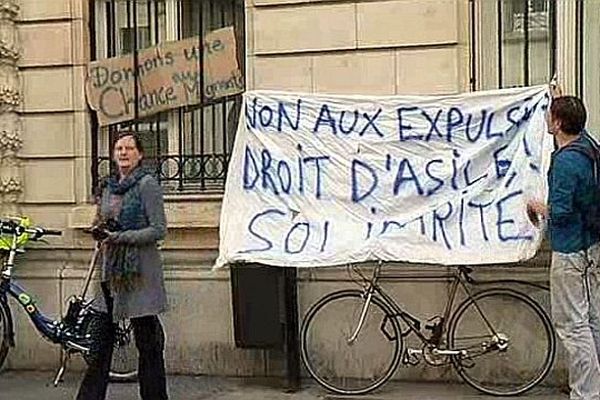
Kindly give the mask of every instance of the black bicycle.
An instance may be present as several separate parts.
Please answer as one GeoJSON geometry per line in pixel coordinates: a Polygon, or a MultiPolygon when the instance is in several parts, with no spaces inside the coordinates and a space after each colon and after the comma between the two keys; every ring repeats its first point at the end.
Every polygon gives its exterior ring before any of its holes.
{"type": "MultiPolygon", "coordinates": [[[[16,282],[12,275],[17,254],[25,253],[25,246],[28,242],[40,240],[45,236],[62,235],[61,231],[48,229],[37,226],[31,226],[28,218],[13,218],[0,221],[0,256],[4,257],[0,273],[0,368],[4,364],[10,348],[15,345],[15,333],[12,315],[8,303],[8,298],[12,297],[25,311],[41,336],[53,343],[60,345],[64,349],[62,362],[53,382],[56,387],[61,380],[71,355],[80,353],[88,364],[98,355],[98,338],[100,334],[98,327],[103,325],[102,320],[109,316],[92,308],[92,302],[86,298],[102,243],[98,243],[93,254],[81,293],[70,297],[66,314],[61,319],[52,319],[41,312],[35,303],[32,296],[16,282]]],[[[116,327],[115,348],[111,370],[111,379],[116,380],[132,380],[138,375],[134,355],[131,324],[123,322],[116,327]]]]}
{"type": "Polygon", "coordinates": [[[344,395],[358,395],[370,392],[384,385],[392,376],[401,362],[405,365],[415,365],[422,360],[432,366],[452,365],[457,372],[469,385],[486,394],[501,396],[519,395],[539,384],[551,370],[556,350],[555,334],[549,317],[542,307],[528,295],[512,288],[493,287],[473,292],[472,287],[476,282],[469,267],[462,266],[447,274],[430,275],[429,279],[451,279],[449,296],[442,314],[429,320],[422,331],[422,323],[403,309],[380,285],[381,269],[380,263],[369,278],[356,266],[348,267],[354,281],[361,286],[361,290],[341,290],[326,295],[309,308],[302,324],[301,333],[301,355],[308,372],[320,385],[333,392],[344,395]],[[421,346],[414,348],[404,348],[404,338],[413,333],[421,346]],[[459,287],[466,293],[465,299],[455,307],[454,303],[459,287]]]}

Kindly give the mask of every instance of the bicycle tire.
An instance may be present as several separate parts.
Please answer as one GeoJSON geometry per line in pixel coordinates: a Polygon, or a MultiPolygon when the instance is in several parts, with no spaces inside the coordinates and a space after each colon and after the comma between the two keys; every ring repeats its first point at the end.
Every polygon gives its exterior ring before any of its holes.
{"type": "Polygon", "coordinates": [[[364,302],[363,293],[357,290],[343,290],[329,294],[310,307],[303,321],[301,329],[301,357],[308,372],[320,385],[332,392],[343,395],[361,395],[374,391],[386,383],[392,377],[400,362],[403,345],[400,326],[389,306],[380,298],[373,296],[364,324],[356,342],[350,346],[347,340],[355,329],[364,302]],[[383,365],[381,377],[372,379],[373,374],[367,374],[366,365],[372,365],[380,347],[388,347],[391,342],[391,357],[383,365]],[[373,357],[357,355],[356,343],[364,344],[373,357]],[[343,318],[344,307],[332,307],[343,303],[347,303],[345,308],[354,305],[349,319],[343,318]],[[328,350],[323,346],[332,343],[331,334],[334,340],[341,338],[340,343],[347,346],[345,350],[340,345],[328,350]],[[319,332],[316,324],[322,317],[327,329],[319,332]],[[340,371],[336,369],[336,362],[343,368],[348,376],[340,376],[340,371]],[[328,318],[324,310],[334,313],[335,318],[328,318]],[[323,371],[319,368],[320,364],[325,364],[327,371],[323,371]],[[373,327],[381,336],[373,337],[373,327]],[[340,330],[335,329],[334,323],[341,323],[340,330]],[[375,340],[383,338],[383,345],[375,340]],[[318,363],[324,357],[324,363],[318,363]],[[392,333],[386,332],[391,328],[392,333]]]}
{"type": "Polygon", "coordinates": [[[449,349],[475,350],[468,356],[452,356],[452,363],[459,376],[468,384],[483,393],[498,396],[516,396],[529,391],[543,380],[552,368],[556,350],[556,341],[550,318],[540,305],[526,294],[511,289],[495,288],[482,291],[463,301],[457,308],[450,320],[447,339],[449,349]],[[491,333],[488,324],[492,326],[495,334],[491,333]],[[479,310],[486,316],[487,324],[479,310]],[[499,383],[494,383],[494,379],[499,379],[499,383]],[[475,334],[468,334],[471,329],[475,334]]]}
{"type": "Polygon", "coordinates": [[[107,315],[103,313],[99,313],[88,319],[85,329],[86,333],[93,339],[90,343],[90,351],[82,356],[88,365],[95,363],[99,360],[103,348],[109,344],[104,341],[112,340],[113,352],[109,374],[109,380],[112,382],[131,382],[137,380],[137,350],[134,343],[131,326],[129,321],[123,321],[119,324],[115,324],[115,333],[113,338],[106,334],[112,323],[107,315]]]}
{"type": "Polygon", "coordinates": [[[135,343],[132,326],[130,320],[124,320],[119,323],[116,332],[115,339],[115,343],[109,376],[110,382],[132,382],[137,380],[138,374],[137,366],[138,362],[138,352],[135,343]]]}
{"type": "Polygon", "coordinates": [[[10,310],[6,304],[3,301],[0,305],[0,368],[1,370],[7,358],[10,347],[9,338],[9,324],[11,319],[6,313],[10,313],[10,310]]]}

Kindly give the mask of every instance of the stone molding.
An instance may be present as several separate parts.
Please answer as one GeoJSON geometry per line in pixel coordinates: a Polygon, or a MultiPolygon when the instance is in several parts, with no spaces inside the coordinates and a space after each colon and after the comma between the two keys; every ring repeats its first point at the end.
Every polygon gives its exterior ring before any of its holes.
{"type": "Polygon", "coordinates": [[[1,62],[6,63],[12,65],[16,65],[20,55],[18,50],[12,45],[1,39],[0,40],[0,58],[1,62]]]}
{"type": "Polygon", "coordinates": [[[9,19],[15,20],[18,14],[19,10],[19,6],[17,3],[18,0],[0,0],[0,20],[4,20],[9,19]]]}
{"type": "Polygon", "coordinates": [[[19,60],[20,54],[18,43],[17,21],[19,10],[18,0],[0,0],[0,217],[12,214],[18,214],[20,210],[19,204],[23,192],[22,169],[19,157],[19,152],[23,145],[21,137],[21,123],[19,113],[19,108],[21,104],[21,96],[19,90],[19,81],[17,61],[19,60]]]}

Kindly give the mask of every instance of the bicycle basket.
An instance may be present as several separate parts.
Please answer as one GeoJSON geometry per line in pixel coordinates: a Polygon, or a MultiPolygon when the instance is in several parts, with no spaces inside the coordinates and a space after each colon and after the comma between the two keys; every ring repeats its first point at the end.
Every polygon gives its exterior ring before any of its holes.
{"type": "MultiPolygon", "coordinates": [[[[0,234],[0,250],[4,250],[6,251],[10,250],[11,245],[13,240],[12,235],[4,234],[0,234]]],[[[26,233],[22,233],[17,239],[17,244],[18,248],[23,248],[29,240],[30,234],[26,233]]],[[[27,228],[31,226],[31,221],[29,217],[19,217],[18,220],[20,226],[27,228]]]]}

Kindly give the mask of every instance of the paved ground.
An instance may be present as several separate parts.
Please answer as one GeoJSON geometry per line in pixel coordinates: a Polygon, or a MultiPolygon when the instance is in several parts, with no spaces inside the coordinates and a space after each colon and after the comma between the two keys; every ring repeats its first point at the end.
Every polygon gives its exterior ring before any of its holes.
{"type": "MultiPolygon", "coordinates": [[[[396,382],[386,385],[382,390],[366,396],[348,398],[330,395],[314,385],[310,381],[304,382],[302,390],[295,393],[287,393],[274,382],[254,379],[228,378],[218,378],[202,376],[171,376],[168,381],[171,400],[305,400],[330,400],[351,399],[374,400],[434,400],[467,399],[478,400],[499,398],[482,395],[465,385],[396,382]]],[[[72,399],[75,395],[79,377],[76,373],[69,373],[61,387],[55,388],[50,384],[52,372],[13,372],[0,373],[0,400],[59,400],[72,399]]],[[[107,400],[137,400],[137,384],[110,384],[107,400]]],[[[555,389],[541,388],[519,399],[556,400],[567,400],[567,395],[561,394],[555,389]]]]}

